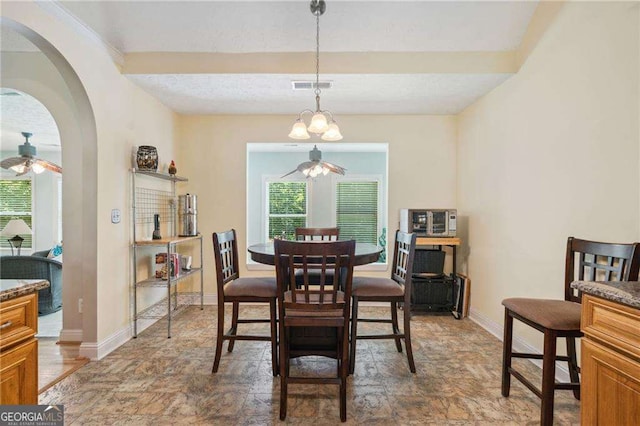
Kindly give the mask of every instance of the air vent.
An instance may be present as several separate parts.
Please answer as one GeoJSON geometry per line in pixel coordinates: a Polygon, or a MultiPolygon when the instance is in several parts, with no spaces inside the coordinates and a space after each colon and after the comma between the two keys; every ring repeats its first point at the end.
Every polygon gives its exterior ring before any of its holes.
{"type": "MultiPolygon", "coordinates": [[[[316,81],[292,81],[293,90],[314,90],[316,87],[316,81]]],[[[328,89],[332,88],[333,81],[319,81],[318,86],[321,90],[328,89]]]]}

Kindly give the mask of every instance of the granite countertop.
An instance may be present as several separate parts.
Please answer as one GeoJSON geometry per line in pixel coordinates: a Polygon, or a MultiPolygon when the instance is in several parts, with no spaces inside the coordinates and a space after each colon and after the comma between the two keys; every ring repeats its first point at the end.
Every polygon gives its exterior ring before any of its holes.
{"type": "Polygon", "coordinates": [[[15,279],[0,279],[0,302],[18,297],[24,295],[29,294],[41,289],[49,287],[50,283],[44,279],[33,279],[29,280],[15,279]]]}
{"type": "Polygon", "coordinates": [[[624,282],[613,281],[605,282],[583,281],[576,281],[571,283],[571,287],[585,293],[600,297],[605,299],[634,307],[640,309],[640,282],[636,281],[624,282]]]}

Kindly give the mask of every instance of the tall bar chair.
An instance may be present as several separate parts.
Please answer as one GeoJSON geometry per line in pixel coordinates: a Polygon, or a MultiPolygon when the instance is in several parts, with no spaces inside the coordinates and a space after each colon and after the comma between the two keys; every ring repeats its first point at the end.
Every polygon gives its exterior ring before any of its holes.
{"type": "Polygon", "coordinates": [[[280,420],[286,419],[288,388],[289,384],[339,384],[340,414],[341,421],[346,421],[346,399],[348,368],[350,299],[354,262],[355,240],[330,242],[326,241],[298,242],[296,241],[274,240],[276,274],[278,286],[278,298],[280,341],[280,420]],[[337,368],[336,375],[331,377],[290,376],[290,359],[304,356],[322,356],[337,359],[337,368]],[[312,284],[308,273],[312,270],[319,273],[319,283],[312,284]],[[302,285],[294,285],[301,276],[302,285]],[[329,284],[329,270],[333,278],[329,284]],[[298,276],[297,271],[301,271],[302,275],[298,276]]]}
{"type": "Polygon", "coordinates": [[[220,363],[223,341],[228,340],[228,352],[232,352],[236,340],[270,341],[272,354],[272,369],[274,377],[278,374],[277,318],[276,313],[277,287],[275,277],[253,277],[241,278],[239,272],[237,242],[235,228],[224,232],[213,233],[213,245],[216,268],[218,309],[216,349],[212,372],[216,373],[220,363]],[[239,303],[268,303],[270,310],[270,319],[239,319],[239,303]],[[238,334],[238,325],[249,323],[270,323],[270,336],[238,334]],[[225,303],[232,303],[232,311],[231,326],[225,334],[224,329],[225,303]]]}
{"type": "MultiPolygon", "coordinates": [[[[339,227],[316,228],[299,227],[295,229],[295,236],[297,241],[337,241],[339,238],[339,227]]],[[[313,284],[317,284],[319,279],[319,272],[311,270],[310,273],[310,279],[313,284]]],[[[328,271],[328,283],[332,283],[331,271],[328,271]]],[[[298,271],[298,275],[300,276],[301,271],[298,271]]],[[[300,278],[298,278],[298,285],[300,282],[300,278]]]]}
{"type": "Polygon", "coordinates": [[[620,244],[596,242],[569,237],[567,243],[565,266],[564,300],[559,300],[524,298],[509,298],[502,301],[505,309],[502,374],[502,395],[508,398],[510,391],[510,382],[511,376],[517,379],[541,399],[541,425],[553,425],[554,398],[555,390],[572,390],[575,398],[580,400],[580,391],[579,368],[577,363],[575,339],[583,336],[580,330],[581,308],[581,295],[574,292],[569,285],[575,280],[577,271],[577,280],[600,281],[636,281],[638,277],[640,249],[638,243],[620,244]],[[543,354],[520,353],[513,351],[512,339],[514,318],[545,334],[543,354]],[[512,366],[512,358],[542,359],[542,386],[540,389],[512,366]],[[556,361],[568,362],[571,383],[559,383],[555,381],[556,361]],[[556,350],[558,338],[566,338],[567,356],[558,356],[556,350]]]}
{"type": "Polygon", "coordinates": [[[352,306],[350,360],[350,373],[354,373],[356,353],[356,340],[371,339],[394,339],[398,352],[402,352],[401,340],[404,340],[410,371],[416,373],[411,341],[410,322],[411,291],[413,264],[415,254],[416,234],[402,232],[398,230],[395,237],[394,254],[390,278],[370,277],[354,277],[353,282],[352,298],[353,302],[352,306]],[[359,318],[358,309],[359,301],[390,302],[391,318],[387,319],[359,318]],[[357,335],[358,322],[389,323],[392,329],[390,334],[357,335]],[[403,303],[403,332],[400,331],[398,321],[398,303],[403,303]]]}
{"type": "Polygon", "coordinates": [[[337,241],[339,238],[339,227],[319,228],[315,228],[297,227],[295,231],[296,240],[301,241],[314,241],[318,240],[325,241],[337,241]]]}

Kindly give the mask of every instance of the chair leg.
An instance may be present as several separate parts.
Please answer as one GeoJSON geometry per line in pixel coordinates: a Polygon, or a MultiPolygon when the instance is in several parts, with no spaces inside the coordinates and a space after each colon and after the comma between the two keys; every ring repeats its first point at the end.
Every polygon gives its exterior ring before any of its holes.
{"type": "Polygon", "coordinates": [[[358,316],[358,298],[353,296],[352,301],[352,315],[351,326],[350,339],[349,362],[349,375],[354,373],[356,353],[357,330],[358,316]]]}
{"type": "Polygon", "coordinates": [[[224,327],[224,303],[221,299],[218,302],[218,310],[217,329],[216,348],[214,362],[212,369],[212,373],[216,373],[218,369],[221,356],[222,347],[223,343],[224,327]]]}
{"type": "Polygon", "coordinates": [[[413,356],[411,338],[410,322],[411,316],[409,308],[403,311],[404,315],[404,327],[405,343],[407,355],[408,360],[411,373],[416,373],[416,369],[413,356]]]}
{"type": "Polygon", "coordinates": [[[543,362],[542,379],[542,387],[541,391],[542,395],[541,414],[541,426],[549,426],[553,424],[554,399],[555,385],[555,372],[556,352],[557,336],[555,332],[546,329],[544,336],[543,362]]]}
{"type": "MultiPolygon", "coordinates": [[[[393,334],[398,335],[400,334],[399,325],[398,327],[397,302],[391,302],[391,312],[392,326],[392,330],[393,334]]],[[[398,352],[402,352],[401,338],[396,336],[395,341],[396,347],[398,352]]]]}
{"type": "MultiPolygon", "coordinates": [[[[237,333],[238,322],[239,308],[239,302],[233,302],[232,317],[232,321],[231,328],[228,335],[235,336],[237,333]]],[[[235,338],[230,338],[228,346],[228,352],[232,352],[235,342],[235,338]]]]}
{"type": "Polygon", "coordinates": [[[512,340],[513,318],[509,313],[508,309],[505,308],[504,330],[503,343],[502,377],[502,385],[501,392],[503,397],[508,397],[510,392],[510,381],[511,377],[509,371],[511,367],[512,357],[512,340]]]}
{"type": "MultiPolygon", "coordinates": [[[[569,371],[572,384],[573,383],[579,383],[580,381],[578,370],[576,351],[576,345],[575,338],[571,337],[566,337],[567,350],[567,354],[569,358],[569,371]]],[[[580,400],[580,387],[576,388],[578,389],[573,389],[573,394],[576,399],[580,400]]]]}
{"type": "Polygon", "coordinates": [[[278,300],[274,298],[270,300],[270,315],[271,337],[272,365],[272,369],[273,375],[275,378],[278,374],[278,345],[277,332],[276,309],[276,300],[278,300]]]}
{"type": "Polygon", "coordinates": [[[341,361],[339,370],[340,384],[340,417],[342,422],[346,422],[347,418],[347,400],[346,396],[347,388],[347,371],[350,366],[348,360],[348,338],[349,340],[348,331],[348,322],[344,327],[338,329],[339,347],[339,358],[341,361]]]}
{"type": "Polygon", "coordinates": [[[284,319],[280,317],[280,328],[279,326],[280,333],[279,356],[280,378],[280,420],[285,420],[287,412],[287,381],[289,374],[289,370],[288,366],[289,362],[288,357],[288,350],[286,346],[288,339],[287,333],[282,324],[284,319]]]}

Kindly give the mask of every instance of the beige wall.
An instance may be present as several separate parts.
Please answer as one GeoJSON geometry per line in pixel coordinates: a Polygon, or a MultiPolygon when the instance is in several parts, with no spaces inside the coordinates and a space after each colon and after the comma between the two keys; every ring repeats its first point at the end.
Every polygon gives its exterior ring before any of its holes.
{"type": "MultiPolygon", "coordinates": [[[[179,149],[176,154],[179,174],[191,179],[179,192],[198,194],[198,228],[205,238],[205,293],[214,293],[215,279],[211,237],[212,232],[235,228],[239,235],[239,251],[242,275],[265,273],[245,270],[246,258],[246,142],[287,142],[287,135],[296,116],[180,116],[178,128],[179,149]]],[[[421,207],[454,206],[456,202],[456,135],[455,118],[451,116],[337,116],[346,142],[389,142],[389,197],[388,210],[390,235],[398,228],[399,209],[403,207],[421,207]]]]}
{"type": "MultiPolygon", "coordinates": [[[[629,242],[639,240],[639,194],[638,157],[639,153],[638,56],[638,3],[567,3],[562,8],[516,75],[458,116],[458,207],[461,215],[468,217],[467,257],[461,260],[473,283],[472,310],[477,318],[501,328],[503,319],[502,299],[514,296],[563,298],[564,253],[567,236],[607,241],[629,242]]],[[[518,332],[530,344],[541,348],[540,341],[535,334],[518,332]]]]}
{"type": "MultiPolygon", "coordinates": [[[[58,123],[61,133],[65,171],[63,178],[63,211],[65,251],[65,299],[65,328],[82,330],[81,338],[87,354],[97,353],[99,346],[116,333],[127,330],[131,319],[130,300],[130,182],[131,152],[133,146],[147,144],[155,145],[163,158],[173,158],[174,128],[175,114],[129,81],[120,71],[108,52],[33,2],[5,2],[2,7],[3,24],[14,26],[40,48],[54,64],[62,76],[74,101],[67,107],[76,120],[58,123]],[[123,212],[123,221],[118,225],[110,223],[110,210],[117,207],[123,212]],[[77,300],[81,296],[84,300],[84,311],[82,315],[77,314],[77,300]],[[81,132],[69,138],[71,126],[81,132]],[[68,300],[68,294],[74,294],[74,300],[68,300]]],[[[56,112],[52,111],[54,118],[58,119],[56,112]]]]}

